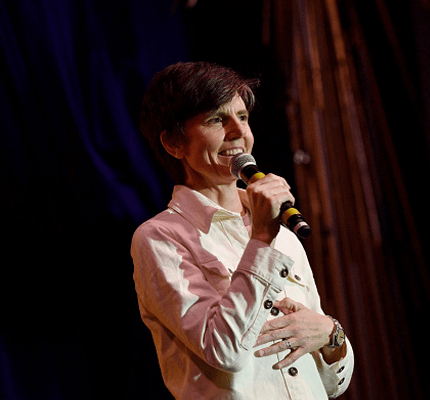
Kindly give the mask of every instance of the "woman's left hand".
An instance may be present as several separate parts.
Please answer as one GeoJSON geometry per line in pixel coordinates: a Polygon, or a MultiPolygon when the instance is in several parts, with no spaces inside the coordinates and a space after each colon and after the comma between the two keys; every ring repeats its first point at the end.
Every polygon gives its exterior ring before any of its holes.
{"type": "Polygon", "coordinates": [[[287,297],[274,303],[274,307],[278,308],[284,315],[266,322],[263,327],[257,340],[256,345],[257,346],[282,339],[281,341],[263,349],[258,350],[255,354],[258,358],[274,354],[290,349],[292,350],[284,359],[273,366],[274,369],[279,369],[287,367],[303,355],[319,349],[329,344],[330,336],[333,330],[334,326],[333,322],[330,317],[322,315],[309,309],[302,304],[287,297]]]}

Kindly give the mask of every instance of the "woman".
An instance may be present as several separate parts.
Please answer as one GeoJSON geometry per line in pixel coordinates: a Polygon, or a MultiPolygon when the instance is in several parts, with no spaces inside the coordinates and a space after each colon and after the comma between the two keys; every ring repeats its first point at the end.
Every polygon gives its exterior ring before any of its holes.
{"type": "Polygon", "coordinates": [[[350,383],[353,367],[353,352],[340,324],[321,310],[319,297],[304,250],[294,233],[280,226],[278,217],[281,204],[288,200],[295,203],[289,186],[283,178],[270,174],[248,186],[246,191],[238,188],[228,166],[230,158],[237,153],[251,153],[254,141],[248,120],[254,104],[253,89],[258,82],[245,80],[228,68],[202,62],[174,64],[156,75],[147,90],[141,108],[141,129],[159,159],[176,182],[171,202],[166,210],[142,224],[134,234],[131,251],[135,267],[134,278],[142,319],[152,334],[165,384],[176,399],[324,399],[341,395],[350,383]]]}

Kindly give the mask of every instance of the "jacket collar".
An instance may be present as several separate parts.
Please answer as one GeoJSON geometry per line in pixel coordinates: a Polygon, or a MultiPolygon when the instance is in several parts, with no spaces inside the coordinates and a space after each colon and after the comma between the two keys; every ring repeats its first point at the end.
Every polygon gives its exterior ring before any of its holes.
{"type": "MultiPolygon", "coordinates": [[[[241,214],[230,211],[223,208],[199,192],[182,185],[176,185],[174,188],[172,198],[168,205],[169,208],[174,210],[180,214],[194,226],[205,233],[209,232],[212,221],[226,219],[241,218],[241,214]]],[[[249,204],[245,190],[238,188],[240,199],[245,208],[249,209],[249,204]]]]}

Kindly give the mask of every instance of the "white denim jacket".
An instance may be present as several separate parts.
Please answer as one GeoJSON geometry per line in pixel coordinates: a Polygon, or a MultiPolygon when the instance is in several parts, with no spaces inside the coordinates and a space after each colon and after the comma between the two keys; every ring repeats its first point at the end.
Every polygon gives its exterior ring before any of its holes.
{"type": "MultiPolygon", "coordinates": [[[[282,227],[272,246],[250,239],[242,218],[239,214],[225,210],[198,192],[183,186],[176,186],[168,209],[142,224],[136,231],[133,237],[131,252],[135,267],[134,280],[142,319],[152,334],[165,384],[176,399],[186,400],[231,399],[237,400],[324,399],[341,395],[349,385],[353,369],[354,359],[352,348],[347,339],[347,357],[331,365],[327,365],[321,356],[317,363],[310,354],[304,355],[291,366],[282,370],[273,370],[272,366],[289,352],[258,358],[254,356],[256,340],[265,321],[272,318],[271,309],[274,301],[287,296],[322,314],[319,297],[305,252],[300,242],[292,232],[282,227]]],[[[243,204],[247,206],[246,193],[239,189],[243,204]]]]}

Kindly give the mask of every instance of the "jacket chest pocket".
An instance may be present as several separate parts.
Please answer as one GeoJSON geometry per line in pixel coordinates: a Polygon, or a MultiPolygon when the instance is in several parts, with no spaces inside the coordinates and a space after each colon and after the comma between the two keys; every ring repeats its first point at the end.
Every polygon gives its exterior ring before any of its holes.
{"type": "Polygon", "coordinates": [[[312,299],[312,294],[310,293],[310,289],[305,280],[299,277],[298,275],[294,276],[290,270],[290,275],[285,282],[283,289],[278,296],[278,300],[280,300],[279,296],[280,297],[288,297],[292,299],[297,302],[299,302],[309,308],[311,306],[310,302],[312,299]]]}

